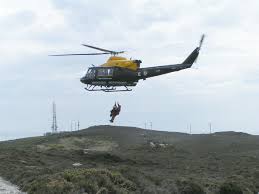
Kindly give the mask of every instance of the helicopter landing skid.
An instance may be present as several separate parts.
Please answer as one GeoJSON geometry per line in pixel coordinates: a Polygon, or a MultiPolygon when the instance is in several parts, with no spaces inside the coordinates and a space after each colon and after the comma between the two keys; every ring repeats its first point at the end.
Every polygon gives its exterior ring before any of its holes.
{"type": "Polygon", "coordinates": [[[115,87],[106,87],[104,88],[100,87],[102,88],[97,88],[95,89],[96,86],[94,86],[90,85],[86,87],[85,90],[93,92],[91,91],[96,91],[111,92],[123,92],[132,91],[132,89],[131,89],[126,86],[125,87],[124,85],[125,89],[118,89],[115,87]]]}
{"type": "Polygon", "coordinates": [[[132,89],[130,89],[125,86],[125,89],[118,89],[114,88],[108,89],[103,89],[104,92],[123,92],[132,91],[132,89]]]}

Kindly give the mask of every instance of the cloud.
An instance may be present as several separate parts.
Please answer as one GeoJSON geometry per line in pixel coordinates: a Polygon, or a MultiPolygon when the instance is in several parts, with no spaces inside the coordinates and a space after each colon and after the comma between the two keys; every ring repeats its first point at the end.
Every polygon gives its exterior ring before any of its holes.
{"type": "Polygon", "coordinates": [[[21,3],[19,0],[0,1],[0,24],[2,29],[0,33],[0,46],[1,58],[0,62],[1,90],[1,110],[0,114],[4,121],[0,133],[10,131],[9,136],[14,136],[19,128],[20,135],[41,134],[50,128],[51,120],[51,103],[55,98],[58,108],[58,123],[62,129],[69,129],[71,120],[80,120],[83,127],[95,124],[107,124],[110,106],[116,101],[120,101],[123,106],[122,114],[118,119],[118,124],[127,125],[144,126],[145,122],[153,121],[154,128],[185,131],[188,123],[192,122],[195,132],[204,132],[208,121],[213,121],[214,126],[219,130],[228,129],[247,130],[247,132],[258,133],[257,129],[258,123],[255,118],[258,94],[258,73],[259,69],[258,58],[258,36],[259,28],[257,24],[258,12],[258,2],[253,0],[248,2],[239,1],[218,1],[214,0],[204,1],[200,0],[178,1],[137,0],[116,2],[112,1],[54,0],[39,1],[25,0],[21,3]],[[130,93],[106,94],[85,92],[79,80],[90,64],[102,64],[107,57],[90,57],[50,58],[49,54],[76,52],[90,52],[92,51],[79,45],[83,42],[110,49],[129,50],[125,56],[143,60],[143,66],[170,64],[182,62],[198,44],[201,33],[206,33],[207,37],[198,62],[194,67],[199,69],[191,69],[139,82],[138,86],[130,93]]]}

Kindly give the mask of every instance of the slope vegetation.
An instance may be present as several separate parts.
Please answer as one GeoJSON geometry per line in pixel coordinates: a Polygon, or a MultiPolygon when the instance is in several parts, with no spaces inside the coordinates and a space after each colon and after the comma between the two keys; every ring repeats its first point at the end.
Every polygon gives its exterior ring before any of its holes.
{"type": "Polygon", "coordinates": [[[205,135],[193,135],[170,132],[152,131],[129,127],[97,126],[75,132],[58,134],[41,137],[36,137],[4,142],[0,142],[0,175],[29,193],[162,193],[198,193],[255,193],[259,191],[259,137],[242,133],[228,132],[205,135]]]}

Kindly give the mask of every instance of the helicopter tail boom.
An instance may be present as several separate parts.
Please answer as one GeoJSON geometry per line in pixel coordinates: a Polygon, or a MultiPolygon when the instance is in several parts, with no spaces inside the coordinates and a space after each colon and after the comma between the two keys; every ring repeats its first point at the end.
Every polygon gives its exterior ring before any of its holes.
{"type": "Polygon", "coordinates": [[[189,56],[180,64],[169,65],[152,67],[146,68],[140,68],[139,73],[140,77],[145,80],[147,78],[169,73],[182,70],[184,69],[191,68],[194,62],[195,63],[197,60],[199,55],[199,51],[200,51],[204,41],[205,36],[204,33],[201,37],[199,44],[199,46],[195,48],[189,56]]]}
{"type": "Polygon", "coordinates": [[[195,49],[194,49],[192,53],[184,60],[182,64],[188,64],[191,66],[189,66],[190,68],[197,59],[199,55],[199,52],[200,48],[198,47],[195,49]]]}
{"type": "Polygon", "coordinates": [[[144,79],[161,75],[173,72],[179,71],[184,69],[192,67],[191,66],[191,64],[175,64],[173,65],[168,65],[160,66],[145,68],[140,68],[139,72],[140,70],[141,79],[144,79]]]}

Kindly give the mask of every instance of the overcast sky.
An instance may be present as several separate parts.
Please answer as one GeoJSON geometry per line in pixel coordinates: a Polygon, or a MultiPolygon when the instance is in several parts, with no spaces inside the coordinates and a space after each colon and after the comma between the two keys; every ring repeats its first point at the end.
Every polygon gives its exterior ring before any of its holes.
{"type": "Polygon", "coordinates": [[[4,139],[40,135],[50,130],[52,119],[52,102],[56,100],[58,125],[60,130],[70,130],[71,122],[79,120],[82,128],[94,125],[100,125],[109,124],[109,111],[116,100],[122,104],[122,114],[117,118],[115,124],[120,125],[144,127],[145,123],[153,122],[153,129],[162,130],[188,132],[187,125],[191,123],[193,133],[208,133],[208,123],[212,122],[213,131],[235,130],[259,135],[259,55],[259,27],[258,23],[259,13],[259,0],[242,1],[238,0],[225,1],[221,0],[131,0],[125,1],[75,0],[0,0],[0,87],[0,116],[1,120],[0,133],[0,139],[4,139]],[[194,68],[154,78],[139,82],[132,92],[122,93],[89,93],[84,90],[84,86],[79,80],[91,64],[99,65],[107,61],[107,56],[73,57],[48,58],[49,54],[76,52],[92,52],[93,50],[79,46],[83,43],[90,44],[114,50],[128,50],[125,56],[143,60],[142,66],[147,66],[172,64],[182,62],[193,49],[197,46],[202,32],[207,35],[199,58],[194,68]]]}

